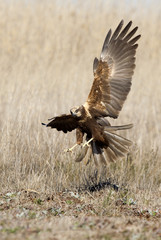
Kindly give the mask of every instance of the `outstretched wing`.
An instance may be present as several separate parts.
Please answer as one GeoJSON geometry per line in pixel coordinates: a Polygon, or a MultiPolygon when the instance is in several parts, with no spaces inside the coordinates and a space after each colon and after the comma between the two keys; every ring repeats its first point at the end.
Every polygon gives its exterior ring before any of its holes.
{"type": "Polygon", "coordinates": [[[122,20],[112,35],[111,28],[109,31],[105,39],[102,50],[100,60],[95,58],[93,66],[94,75],[94,79],[92,87],[87,100],[84,106],[90,113],[93,117],[107,116],[117,118],[125,100],[130,90],[131,86],[131,81],[133,73],[135,66],[135,57],[136,49],[138,46],[137,41],[141,35],[137,35],[136,37],[133,37],[138,28],[139,27],[135,27],[132,31],[128,32],[132,24],[132,21],[129,22],[121,32],[123,24],[123,20],[122,20]]]}
{"type": "Polygon", "coordinates": [[[77,118],[75,118],[70,114],[68,115],[65,114],[58,116],[48,120],[53,120],[51,121],[47,124],[42,123],[42,125],[46,125],[46,127],[56,128],[59,131],[64,131],[62,132],[67,133],[68,130],[69,132],[77,128],[78,127],[78,123],[76,119],[77,118]]]}

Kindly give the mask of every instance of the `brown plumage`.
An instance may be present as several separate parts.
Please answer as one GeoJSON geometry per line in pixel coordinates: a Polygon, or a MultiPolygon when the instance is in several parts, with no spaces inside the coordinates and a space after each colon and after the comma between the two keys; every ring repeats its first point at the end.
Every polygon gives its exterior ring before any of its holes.
{"type": "Polygon", "coordinates": [[[52,120],[47,124],[42,124],[48,127],[55,128],[59,131],[67,132],[76,129],[77,144],[82,144],[84,134],[86,134],[86,140],[89,141],[89,146],[84,146],[81,153],[76,160],[78,162],[86,158],[87,163],[89,160],[92,153],[93,155],[95,164],[98,166],[99,162],[105,164],[109,161],[115,161],[117,158],[122,157],[128,152],[128,148],[132,142],[116,134],[116,130],[123,130],[131,128],[132,124],[120,126],[111,126],[107,119],[105,117],[117,118],[123,106],[124,101],[125,101],[130,90],[132,77],[135,66],[135,57],[136,49],[138,46],[137,41],[140,37],[140,35],[133,37],[139,27],[136,27],[129,31],[133,21],[129,22],[121,32],[123,25],[123,21],[122,19],[112,36],[112,32],[110,29],[105,39],[101,53],[100,60],[96,58],[94,60],[93,67],[94,79],[92,87],[85,104],[78,107],[75,107],[70,110],[70,114],[66,115],[66,114],[55,117],[48,120],[52,120]]]}

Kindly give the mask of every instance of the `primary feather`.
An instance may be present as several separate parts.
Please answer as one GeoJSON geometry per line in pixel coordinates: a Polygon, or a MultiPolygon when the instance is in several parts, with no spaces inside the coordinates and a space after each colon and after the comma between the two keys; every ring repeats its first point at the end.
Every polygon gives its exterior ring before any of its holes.
{"type": "Polygon", "coordinates": [[[121,32],[123,25],[123,19],[116,29],[113,35],[111,37],[111,29],[108,33],[105,39],[102,49],[100,60],[94,60],[94,79],[92,87],[86,103],[85,105],[90,113],[96,116],[107,116],[117,118],[123,106],[123,104],[126,99],[131,87],[131,83],[134,67],[135,69],[135,55],[137,46],[136,42],[140,37],[140,35],[135,36],[137,37],[132,38],[137,30],[136,26],[129,34],[128,32],[132,24],[132,21],[129,22],[121,32]]]}

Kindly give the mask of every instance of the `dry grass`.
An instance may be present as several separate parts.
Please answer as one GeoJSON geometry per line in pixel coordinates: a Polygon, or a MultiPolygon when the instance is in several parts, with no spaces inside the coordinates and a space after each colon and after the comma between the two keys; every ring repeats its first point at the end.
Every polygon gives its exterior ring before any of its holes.
{"type": "MultiPolygon", "coordinates": [[[[159,134],[161,130],[161,96],[160,92],[161,60],[161,50],[160,46],[161,32],[161,23],[159,19],[160,4],[157,11],[155,6],[141,12],[136,8],[129,9],[123,2],[118,9],[108,1],[87,1],[83,3],[78,1],[75,5],[68,2],[64,6],[53,1],[37,1],[26,4],[22,1],[14,1],[9,4],[0,0],[0,80],[1,84],[0,93],[0,124],[1,128],[0,143],[0,190],[3,194],[9,191],[18,191],[24,189],[32,189],[49,194],[60,191],[69,190],[76,191],[100,182],[105,182],[108,178],[113,183],[127,189],[130,196],[141,206],[159,206],[159,198],[154,191],[161,191],[160,152],[161,139],[159,134]],[[92,65],[94,57],[99,56],[103,41],[108,29],[115,28],[122,18],[127,22],[132,19],[134,24],[139,26],[139,31],[142,35],[137,53],[137,65],[133,79],[132,89],[118,120],[110,120],[116,124],[127,124],[133,122],[135,127],[125,133],[127,138],[133,140],[134,144],[128,157],[114,164],[108,165],[106,169],[97,170],[92,162],[88,166],[74,162],[75,155],[63,154],[63,149],[69,147],[75,143],[75,133],[64,134],[42,127],[41,122],[58,114],[67,113],[72,106],[82,104],[86,99],[93,80],[92,65]]],[[[139,4],[139,9],[143,9],[144,5],[139,4]]],[[[97,215],[103,213],[99,210],[97,215]]],[[[107,201],[107,206],[112,207],[107,201]]],[[[99,239],[109,239],[103,237],[99,239]]]]}

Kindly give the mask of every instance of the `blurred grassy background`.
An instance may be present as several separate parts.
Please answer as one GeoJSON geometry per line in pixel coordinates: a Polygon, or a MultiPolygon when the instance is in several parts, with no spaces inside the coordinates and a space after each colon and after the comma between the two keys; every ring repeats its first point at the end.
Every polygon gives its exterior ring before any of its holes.
{"type": "Polygon", "coordinates": [[[160,161],[161,129],[161,96],[160,91],[161,85],[160,81],[161,73],[161,28],[160,15],[161,5],[155,3],[147,8],[142,2],[129,6],[127,1],[114,2],[108,1],[67,1],[29,1],[11,1],[7,2],[0,0],[0,7],[0,115],[0,125],[1,129],[0,142],[0,191],[14,190],[28,188],[32,188],[36,190],[49,192],[67,189],[76,189],[91,182],[110,178],[116,184],[127,186],[133,191],[140,189],[156,190],[161,187],[160,161]],[[114,164],[108,165],[102,175],[102,168],[97,172],[93,162],[86,166],[74,162],[74,154],[64,154],[62,150],[75,144],[75,132],[69,133],[65,135],[56,131],[44,128],[40,124],[47,119],[61,113],[68,113],[71,107],[85,102],[93,80],[92,66],[94,57],[99,57],[103,42],[107,32],[110,28],[115,29],[121,19],[125,19],[125,25],[128,21],[133,20],[133,26],[139,25],[138,33],[142,35],[137,52],[136,67],[131,91],[118,120],[110,120],[117,125],[122,124],[134,123],[134,128],[126,132],[126,137],[132,140],[134,144],[128,157],[114,164]]]}

